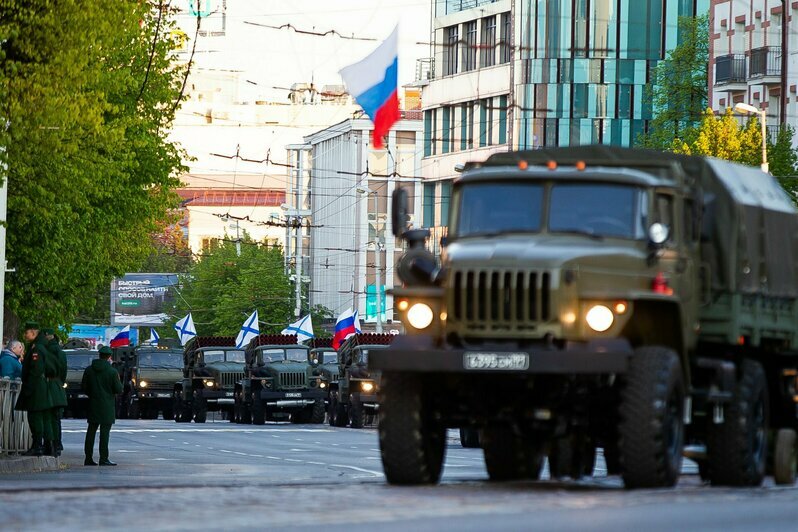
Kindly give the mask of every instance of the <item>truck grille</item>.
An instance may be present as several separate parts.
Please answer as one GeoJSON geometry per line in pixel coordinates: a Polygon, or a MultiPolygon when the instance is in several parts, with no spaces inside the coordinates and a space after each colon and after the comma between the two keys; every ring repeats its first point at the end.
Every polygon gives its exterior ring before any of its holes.
{"type": "Polygon", "coordinates": [[[244,372],[220,372],[220,384],[222,388],[229,389],[233,389],[236,383],[244,378],[244,372]]]}
{"type": "Polygon", "coordinates": [[[308,387],[307,378],[306,374],[303,372],[281,372],[279,376],[279,382],[281,389],[299,389],[308,387]]]}
{"type": "Polygon", "coordinates": [[[447,302],[449,324],[468,330],[481,332],[533,330],[537,324],[549,321],[551,317],[551,274],[547,272],[534,272],[504,269],[500,270],[456,270],[451,273],[447,302]]]}

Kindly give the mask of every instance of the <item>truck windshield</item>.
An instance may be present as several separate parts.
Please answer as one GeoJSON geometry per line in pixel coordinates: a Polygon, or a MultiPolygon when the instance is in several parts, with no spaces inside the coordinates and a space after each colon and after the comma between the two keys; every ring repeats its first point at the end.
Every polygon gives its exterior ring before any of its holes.
{"type": "Polygon", "coordinates": [[[539,184],[501,182],[467,184],[460,189],[459,198],[455,205],[454,223],[458,237],[483,236],[512,232],[539,232],[541,227],[544,185],[539,184]]]}
{"type": "Polygon", "coordinates": [[[231,362],[245,362],[245,355],[243,350],[214,350],[212,351],[205,351],[203,354],[204,361],[206,364],[214,362],[226,361],[231,362]]]}
{"type": "Polygon", "coordinates": [[[297,348],[291,348],[287,349],[266,349],[262,350],[263,358],[264,362],[267,363],[287,360],[292,361],[307,363],[308,359],[308,350],[297,348]]]}
{"type": "Polygon", "coordinates": [[[304,349],[293,348],[295,349],[286,349],[287,360],[306,363],[308,359],[308,351],[304,349]]]}
{"type": "Polygon", "coordinates": [[[549,232],[572,232],[607,237],[639,239],[644,237],[647,211],[644,193],[639,188],[631,186],[601,183],[584,183],[564,184],[556,183],[551,188],[548,228],[549,232]]]}
{"type": "Polygon", "coordinates": [[[171,353],[167,352],[146,352],[138,354],[138,367],[158,367],[179,368],[183,368],[183,359],[182,354],[171,353]]]}
{"type": "Polygon", "coordinates": [[[338,356],[336,352],[332,351],[333,352],[327,352],[319,353],[316,355],[319,359],[319,363],[324,364],[330,364],[337,363],[338,359],[338,356]]]}
{"type": "Polygon", "coordinates": [[[68,369],[79,370],[84,369],[90,365],[94,359],[98,359],[96,354],[71,354],[66,351],[67,359],[67,365],[68,369]]]}

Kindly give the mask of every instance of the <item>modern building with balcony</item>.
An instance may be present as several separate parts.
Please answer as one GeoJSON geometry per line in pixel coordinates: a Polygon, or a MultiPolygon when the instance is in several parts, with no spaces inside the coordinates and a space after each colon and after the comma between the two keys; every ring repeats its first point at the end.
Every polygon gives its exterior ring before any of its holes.
{"type": "Polygon", "coordinates": [[[796,85],[798,81],[798,57],[789,51],[798,49],[798,38],[793,32],[787,31],[787,43],[784,42],[783,30],[789,30],[789,22],[796,14],[798,3],[775,0],[712,0],[710,10],[710,32],[709,99],[713,109],[720,112],[739,103],[746,103],[767,111],[767,122],[769,134],[773,136],[782,124],[798,125],[798,108],[796,104],[796,85]],[[787,9],[787,28],[783,26],[785,20],[784,5],[787,9]]]}
{"type": "Polygon", "coordinates": [[[433,0],[431,58],[418,65],[424,114],[423,193],[421,226],[432,229],[431,248],[438,252],[440,236],[444,236],[455,164],[484,159],[496,151],[590,144],[633,145],[640,134],[646,131],[653,112],[644,95],[653,69],[679,42],[678,17],[707,14],[710,0],[433,0]]]}

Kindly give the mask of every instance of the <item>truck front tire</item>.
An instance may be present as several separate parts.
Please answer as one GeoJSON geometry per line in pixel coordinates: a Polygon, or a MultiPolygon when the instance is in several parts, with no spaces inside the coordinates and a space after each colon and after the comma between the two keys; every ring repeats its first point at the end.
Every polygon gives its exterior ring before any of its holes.
{"type": "Polygon", "coordinates": [[[777,431],[774,446],[774,461],[773,466],[774,480],[777,485],[794,485],[796,478],[796,431],[792,429],[784,428],[777,431]]]}
{"type": "Polygon", "coordinates": [[[392,373],[383,375],[379,404],[380,404],[378,428],[382,461],[387,481],[391,484],[411,485],[437,483],[440,477],[446,449],[445,427],[437,426],[432,419],[431,405],[425,405],[422,380],[414,375],[392,373]]]}
{"type": "Polygon", "coordinates": [[[685,394],[682,371],[678,355],[669,348],[653,346],[637,348],[630,360],[629,370],[622,384],[619,409],[620,416],[619,435],[619,453],[622,477],[627,488],[669,487],[675,485],[681,472],[684,431],[683,415],[685,394]]]}
{"type": "Polygon", "coordinates": [[[509,426],[489,426],[482,430],[482,446],[488,474],[491,481],[534,480],[539,479],[543,464],[544,454],[542,447],[538,442],[528,441],[513,432],[509,426]]]}

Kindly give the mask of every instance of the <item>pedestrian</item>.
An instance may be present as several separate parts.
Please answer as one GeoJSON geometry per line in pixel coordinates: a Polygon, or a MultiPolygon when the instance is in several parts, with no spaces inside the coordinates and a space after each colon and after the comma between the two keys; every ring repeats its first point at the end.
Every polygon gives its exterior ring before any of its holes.
{"type": "Polygon", "coordinates": [[[43,329],[50,355],[47,360],[45,374],[48,381],[48,391],[53,407],[50,416],[52,440],[50,445],[45,444],[45,453],[54,456],[60,456],[63,446],[61,436],[61,421],[64,409],[67,405],[67,398],[64,386],[67,373],[67,361],[66,356],[52,328],[43,329]]]}
{"type": "Polygon", "coordinates": [[[84,448],[85,456],[84,465],[98,465],[93,459],[93,450],[96,432],[100,428],[99,457],[99,466],[113,466],[118,465],[109,459],[109,438],[111,427],[115,421],[115,395],[122,393],[122,385],[117,371],[111,364],[112,351],[110,347],[104,346],[98,351],[99,359],[93,361],[91,365],[85,369],[82,380],[82,390],[87,395],[89,400],[87,421],[88,425],[84,448]]]}
{"type": "Polygon", "coordinates": [[[52,439],[50,416],[52,408],[48,391],[48,384],[45,374],[46,360],[49,354],[46,344],[46,339],[40,332],[38,323],[30,321],[25,324],[23,337],[28,344],[27,350],[23,360],[21,377],[22,385],[15,409],[28,412],[28,420],[33,439],[32,447],[23,455],[30,456],[40,456],[44,454],[44,442],[52,439]]]}
{"type": "Polygon", "coordinates": [[[22,368],[21,356],[24,351],[24,346],[19,340],[10,340],[0,354],[0,378],[5,377],[12,379],[16,379],[21,378],[22,368]]]}

